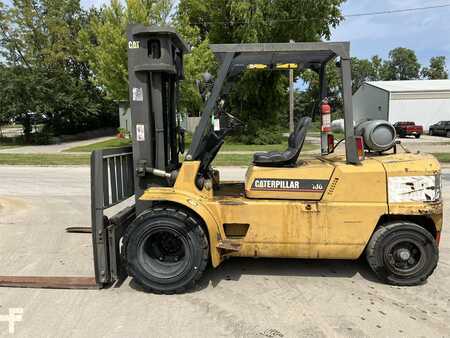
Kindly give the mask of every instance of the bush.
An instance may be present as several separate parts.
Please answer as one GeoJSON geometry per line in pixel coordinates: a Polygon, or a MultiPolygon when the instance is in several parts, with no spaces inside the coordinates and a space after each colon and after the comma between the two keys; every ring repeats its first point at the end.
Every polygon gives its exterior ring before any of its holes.
{"type": "Polygon", "coordinates": [[[31,137],[30,143],[32,144],[41,145],[47,145],[55,143],[53,140],[53,134],[50,132],[45,128],[42,131],[38,132],[32,134],[31,137]]]}
{"type": "Polygon", "coordinates": [[[279,144],[283,142],[283,134],[281,128],[277,126],[271,126],[273,127],[262,128],[258,128],[254,134],[242,133],[238,138],[239,142],[247,144],[262,145],[279,144]]]}

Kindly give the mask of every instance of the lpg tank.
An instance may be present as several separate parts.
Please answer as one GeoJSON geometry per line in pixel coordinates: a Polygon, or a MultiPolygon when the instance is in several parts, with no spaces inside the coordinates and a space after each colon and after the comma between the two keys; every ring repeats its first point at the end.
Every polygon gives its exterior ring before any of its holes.
{"type": "Polygon", "coordinates": [[[383,120],[371,120],[359,123],[355,128],[355,135],[363,137],[365,145],[369,150],[374,151],[386,151],[392,148],[395,143],[396,133],[395,129],[392,124],[387,121],[383,120]]]}

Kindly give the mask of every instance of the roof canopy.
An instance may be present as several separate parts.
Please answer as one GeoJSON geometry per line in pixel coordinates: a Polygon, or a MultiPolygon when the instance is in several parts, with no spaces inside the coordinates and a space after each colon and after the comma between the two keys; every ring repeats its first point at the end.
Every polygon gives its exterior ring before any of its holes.
{"type": "Polygon", "coordinates": [[[349,42],[323,42],[319,43],[267,43],[245,44],[215,44],[209,45],[220,62],[224,62],[225,56],[229,53],[235,54],[230,68],[234,71],[245,68],[249,65],[254,64],[262,64],[270,66],[280,64],[297,64],[302,68],[308,68],[317,65],[323,64],[338,56],[345,58],[349,58],[349,42]]]}

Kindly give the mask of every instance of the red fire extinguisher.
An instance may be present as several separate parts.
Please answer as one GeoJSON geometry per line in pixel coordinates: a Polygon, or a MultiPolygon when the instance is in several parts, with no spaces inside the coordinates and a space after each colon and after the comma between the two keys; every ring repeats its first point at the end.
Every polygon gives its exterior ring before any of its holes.
{"type": "Polygon", "coordinates": [[[320,107],[321,117],[321,122],[322,120],[321,126],[321,130],[324,134],[325,133],[331,132],[331,107],[328,102],[328,98],[325,98],[322,102],[320,107]]]}

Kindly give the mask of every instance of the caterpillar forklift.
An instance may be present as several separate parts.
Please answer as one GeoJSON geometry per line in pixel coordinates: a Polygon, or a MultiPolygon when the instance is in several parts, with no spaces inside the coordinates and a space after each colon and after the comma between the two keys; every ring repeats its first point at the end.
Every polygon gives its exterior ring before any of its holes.
{"type": "Polygon", "coordinates": [[[159,293],[176,293],[188,290],[200,279],[209,263],[215,269],[226,259],[234,257],[259,257],[355,260],[364,255],[374,272],[384,282],[395,285],[407,286],[421,284],[432,274],[438,263],[438,248],[443,219],[439,162],[428,154],[397,153],[394,128],[386,121],[363,121],[355,125],[352,109],[350,45],[346,42],[235,44],[210,45],[220,65],[189,148],[184,150],[184,135],[177,118],[177,106],[180,82],[183,78],[183,56],[190,50],[174,29],[133,25],[128,28],[128,53],[129,87],[132,123],[132,147],[95,151],[92,155],[91,175],[92,189],[92,226],[96,279],[99,286],[105,286],[130,276],[146,290],[159,293]],[[227,122],[215,129],[212,119],[238,76],[244,72],[261,68],[276,71],[286,65],[316,71],[320,79],[320,97],[322,117],[321,140],[321,154],[314,158],[306,159],[299,157],[312,119],[299,116],[295,129],[289,136],[287,150],[280,152],[256,153],[247,170],[244,182],[223,182],[212,164],[228,133],[241,124],[230,112],[226,112],[227,122]],[[327,86],[325,66],[334,61],[341,71],[345,128],[344,154],[334,152],[335,144],[330,133],[330,107],[326,102],[327,86]],[[117,213],[117,205],[126,201],[131,204],[117,213]]]}

